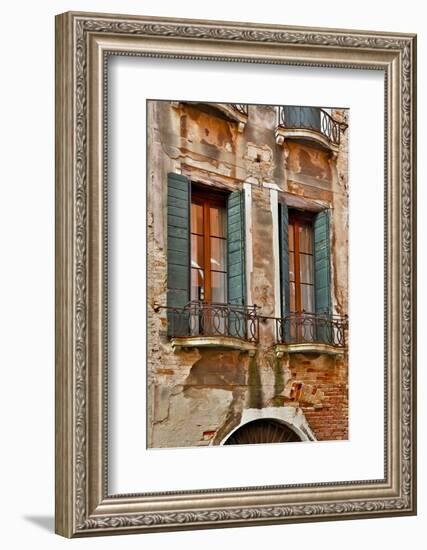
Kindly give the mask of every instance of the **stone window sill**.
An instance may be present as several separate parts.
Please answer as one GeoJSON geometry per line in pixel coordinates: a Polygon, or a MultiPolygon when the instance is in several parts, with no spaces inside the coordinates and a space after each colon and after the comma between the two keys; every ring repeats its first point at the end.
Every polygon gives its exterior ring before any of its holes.
{"type": "Polygon", "coordinates": [[[171,338],[171,344],[173,352],[176,353],[186,349],[195,348],[207,348],[228,349],[237,350],[250,353],[248,354],[251,356],[255,355],[256,347],[253,343],[232,337],[224,336],[194,336],[190,337],[175,337],[171,338]]]}

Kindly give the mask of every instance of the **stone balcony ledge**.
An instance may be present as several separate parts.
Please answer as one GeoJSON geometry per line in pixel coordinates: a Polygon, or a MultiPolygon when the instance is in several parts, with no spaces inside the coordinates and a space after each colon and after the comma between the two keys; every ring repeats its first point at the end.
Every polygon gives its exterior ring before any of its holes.
{"type": "Polygon", "coordinates": [[[276,143],[281,145],[288,139],[296,139],[314,142],[336,155],[339,150],[339,146],[331,141],[328,137],[319,131],[307,128],[287,128],[280,126],[276,127],[275,135],[276,143]]]}
{"type": "Polygon", "coordinates": [[[243,132],[246,126],[248,120],[248,116],[247,112],[248,111],[244,112],[243,105],[223,103],[223,104],[220,103],[216,104],[212,104],[216,109],[220,111],[228,118],[233,121],[237,123],[238,130],[239,134],[243,132]]]}
{"type": "MultiPolygon", "coordinates": [[[[244,130],[248,121],[248,113],[246,104],[220,103],[211,103],[207,102],[203,104],[219,112],[229,120],[237,123],[238,132],[242,133],[244,130]]],[[[181,104],[189,103],[190,104],[197,104],[198,102],[175,101],[170,104],[176,108],[181,104]]]]}
{"type": "Polygon", "coordinates": [[[172,337],[170,341],[173,352],[176,353],[187,349],[202,348],[211,348],[237,350],[244,352],[248,352],[250,356],[254,356],[256,352],[256,346],[254,343],[230,336],[192,336],[190,337],[172,337]]]}
{"type": "Polygon", "coordinates": [[[297,353],[306,354],[310,354],[310,353],[331,355],[336,357],[343,356],[345,349],[341,346],[336,346],[324,343],[308,342],[303,342],[305,343],[277,344],[274,347],[275,355],[280,358],[285,354],[297,353]]]}

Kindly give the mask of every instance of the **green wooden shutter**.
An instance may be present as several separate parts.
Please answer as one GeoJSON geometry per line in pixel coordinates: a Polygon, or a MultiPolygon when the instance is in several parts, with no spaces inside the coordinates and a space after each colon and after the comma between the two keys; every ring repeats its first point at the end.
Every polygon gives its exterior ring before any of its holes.
{"type": "Polygon", "coordinates": [[[281,309],[283,318],[284,317],[290,314],[290,295],[289,272],[289,253],[288,230],[289,223],[288,208],[285,203],[279,203],[279,235],[280,257],[280,269],[281,291],[281,309]]]}
{"type": "MultiPolygon", "coordinates": [[[[246,302],[245,258],[245,240],[244,191],[237,191],[230,194],[227,201],[227,260],[228,282],[227,288],[228,298],[228,303],[243,306],[246,302]]],[[[236,337],[245,338],[247,331],[246,322],[243,312],[235,311],[229,313],[228,320],[228,335],[236,337]]]]}
{"type": "Polygon", "coordinates": [[[236,191],[229,195],[227,203],[227,240],[228,272],[228,302],[231,304],[244,305],[246,301],[245,260],[245,234],[244,211],[244,195],[243,191],[236,191]]]}
{"type": "Polygon", "coordinates": [[[333,343],[333,336],[331,332],[331,326],[329,322],[322,321],[322,317],[332,315],[331,285],[330,230],[330,214],[328,210],[324,210],[317,215],[314,221],[314,251],[315,273],[315,304],[316,314],[319,316],[317,322],[317,340],[324,343],[333,343]]]}
{"type": "Polygon", "coordinates": [[[289,219],[287,204],[283,202],[279,204],[279,240],[280,262],[281,303],[281,308],[282,320],[280,337],[285,339],[285,343],[290,341],[290,318],[288,317],[290,313],[290,294],[289,271],[289,241],[288,237],[289,229],[289,219]]]}
{"type": "MultiPolygon", "coordinates": [[[[190,181],[186,177],[179,174],[168,173],[167,202],[167,308],[183,308],[190,300],[190,181]]],[[[184,336],[188,334],[188,316],[168,309],[168,334],[172,336],[184,336]]]]}
{"type": "Polygon", "coordinates": [[[328,210],[324,210],[317,214],[314,221],[314,251],[315,273],[315,298],[316,314],[332,313],[331,294],[330,237],[330,215],[328,210]]]}

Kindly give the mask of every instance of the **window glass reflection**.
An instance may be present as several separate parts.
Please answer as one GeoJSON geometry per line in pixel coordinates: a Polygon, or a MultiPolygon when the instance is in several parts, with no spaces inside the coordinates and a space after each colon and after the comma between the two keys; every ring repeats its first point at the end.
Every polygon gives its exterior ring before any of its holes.
{"type": "Polygon", "coordinates": [[[213,236],[225,238],[226,234],[226,212],[225,208],[214,206],[210,206],[210,235],[213,236]]]}
{"type": "Polygon", "coordinates": [[[203,234],[203,205],[193,202],[191,206],[191,233],[203,234]]]}

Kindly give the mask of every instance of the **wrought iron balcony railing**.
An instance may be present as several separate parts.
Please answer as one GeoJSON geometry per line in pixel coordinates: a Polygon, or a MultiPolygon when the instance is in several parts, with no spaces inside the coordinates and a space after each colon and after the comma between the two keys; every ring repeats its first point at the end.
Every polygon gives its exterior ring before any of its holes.
{"type": "Polygon", "coordinates": [[[313,130],[322,134],[333,144],[338,146],[340,143],[341,130],[346,128],[347,125],[336,120],[326,111],[317,107],[307,107],[279,106],[278,113],[278,127],[286,129],[308,129],[313,130]]]}
{"type": "Polygon", "coordinates": [[[180,337],[188,338],[204,336],[209,337],[233,337],[256,345],[259,340],[259,323],[273,322],[275,332],[275,343],[288,345],[295,344],[323,344],[339,348],[346,348],[346,336],[348,328],[348,316],[332,315],[327,312],[322,314],[306,313],[293,313],[281,318],[263,316],[258,314],[258,306],[242,306],[233,304],[215,303],[199,301],[193,301],[182,307],[155,306],[155,310],[166,309],[167,313],[168,335],[173,338],[180,337]]]}
{"type": "Polygon", "coordinates": [[[221,337],[233,337],[253,343],[258,343],[259,327],[259,318],[257,315],[257,306],[241,306],[232,304],[214,303],[208,302],[194,301],[189,303],[184,307],[178,308],[167,307],[168,331],[169,336],[174,337],[191,337],[198,336],[221,337]]]}
{"type": "Polygon", "coordinates": [[[281,318],[276,318],[276,338],[278,343],[289,344],[301,344],[310,343],[325,344],[341,348],[346,347],[346,332],[348,328],[348,316],[343,316],[326,314],[316,314],[301,312],[303,313],[293,313],[281,318]]]}
{"type": "Polygon", "coordinates": [[[239,113],[243,115],[248,116],[248,105],[246,104],[230,104],[233,109],[239,113]]]}

